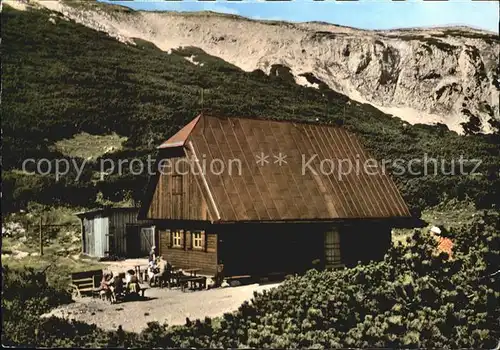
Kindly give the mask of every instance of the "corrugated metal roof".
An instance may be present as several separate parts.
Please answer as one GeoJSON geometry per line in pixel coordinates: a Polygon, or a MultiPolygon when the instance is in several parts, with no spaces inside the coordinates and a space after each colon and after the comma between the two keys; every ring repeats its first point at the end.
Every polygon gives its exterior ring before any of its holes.
{"type": "Polygon", "coordinates": [[[411,217],[408,209],[392,180],[379,168],[371,174],[363,170],[353,170],[339,176],[337,170],[339,164],[357,166],[370,158],[355,135],[340,127],[258,119],[199,116],[174,136],[177,143],[182,139],[189,157],[193,155],[207,163],[207,171],[197,177],[201,186],[207,186],[213,203],[221,221],[260,221],[315,220],[370,218],[411,217]],[[224,164],[226,168],[221,174],[210,171],[209,164],[224,164]],[[263,155],[267,161],[262,165],[257,164],[263,155]],[[229,165],[232,160],[233,164],[231,175],[229,165]],[[335,170],[330,174],[332,161],[335,170]]]}
{"type": "Polygon", "coordinates": [[[113,212],[128,211],[139,211],[140,207],[105,207],[107,208],[102,208],[90,210],[86,211],[76,212],[73,214],[79,217],[89,216],[93,216],[99,214],[109,214],[113,212]]]}

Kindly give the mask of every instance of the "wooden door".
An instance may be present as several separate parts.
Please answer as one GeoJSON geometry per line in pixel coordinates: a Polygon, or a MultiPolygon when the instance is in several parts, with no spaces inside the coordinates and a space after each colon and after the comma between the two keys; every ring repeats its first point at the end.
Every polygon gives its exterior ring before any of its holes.
{"type": "Polygon", "coordinates": [[[141,255],[148,255],[151,250],[152,247],[155,246],[155,236],[154,227],[142,227],[140,230],[140,237],[141,255]]]}
{"type": "Polygon", "coordinates": [[[97,257],[103,257],[107,254],[109,249],[108,242],[109,238],[108,237],[108,233],[109,221],[108,217],[102,217],[96,216],[93,221],[94,243],[94,250],[93,255],[97,257]]]}
{"type": "Polygon", "coordinates": [[[132,258],[139,258],[141,255],[141,249],[139,231],[139,227],[135,225],[127,225],[126,228],[126,243],[127,251],[126,256],[132,258]]]}
{"type": "Polygon", "coordinates": [[[325,233],[324,248],[325,246],[325,268],[330,269],[337,268],[341,266],[340,241],[340,235],[337,229],[331,229],[325,233]]]}
{"type": "Polygon", "coordinates": [[[86,218],[84,220],[84,231],[85,235],[84,240],[84,253],[90,255],[90,256],[94,256],[94,231],[93,220],[86,218]]]}

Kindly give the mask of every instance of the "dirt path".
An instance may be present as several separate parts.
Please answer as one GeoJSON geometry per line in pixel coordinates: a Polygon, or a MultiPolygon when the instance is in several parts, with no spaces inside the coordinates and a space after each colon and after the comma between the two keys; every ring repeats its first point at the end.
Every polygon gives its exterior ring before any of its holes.
{"type": "Polygon", "coordinates": [[[177,289],[157,288],[147,289],[146,294],[149,300],[135,301],[130,301],[113,305],[100,300],[87,297],[78,300],[74,303],[57,308],[44,316],[52,315],[95,324],[104,329],[115,330],[121,324],[124,330],[138,332],[145,328],[148,322],[155,321],[172,325],[183,325],[187,317],[193,320],[200,318],[221,316],[225,313],[234,311],[246,300],[250,300],[253,296],[254,291],[260,292],[274,287],[279,284],[269,284],[265,285],[253,284],[243,286],[190,292],[183,292],[177,289]]]}

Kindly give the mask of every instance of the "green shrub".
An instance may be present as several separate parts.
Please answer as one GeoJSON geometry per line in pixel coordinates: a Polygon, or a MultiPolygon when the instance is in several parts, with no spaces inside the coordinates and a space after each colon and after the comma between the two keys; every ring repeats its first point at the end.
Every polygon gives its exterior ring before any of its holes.
{"type": "Polygon", "coordinates": [[[67,295],[58,293],[47,286],[42,275],[31,272],[19,274],[4,268],[3,325],[2,341],[4,345],[21,345],[55,347],[104,347],[232,348],[239,347],[274,348],[393,347],[416,348],[494,348],[500,335],[498,330],[500,311],[498,283],[500,260],[500,223],[498,211],[476,216],[473,221],[459,229],[450,228],[449,236],[454,240],[453,259],[448,259],[447,253],[435,254],[436,242],[429,236],[417,231],[405,245],[399,244],[391,248],[383,261],[332,272],[311,270],[303,276],[289,278],[281,286],[255,295],[251,302],[246,302],[233,314],[228,313],[217,320],[187,320],[184,326],[169,327],[152,322],[138,335],[120,330],[107,332],[86,324],[53,318],[39,320],[36,316],[52,307],[67,300],[67,295]]]}

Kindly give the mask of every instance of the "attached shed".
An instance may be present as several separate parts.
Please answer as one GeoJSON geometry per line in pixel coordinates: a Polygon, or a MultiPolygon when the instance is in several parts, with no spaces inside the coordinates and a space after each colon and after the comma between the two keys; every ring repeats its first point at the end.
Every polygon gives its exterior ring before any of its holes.
{"type": "Polygon", "coordinates": [[[138,208],[130,207],[112,207],[77,213],[75,214],[81,219],[82,235],[82,252],[91,256],[98,257],[114,256],[123,257],[137,257],[146,256],[152,247],[157,241],[155,228],[149,221],[137,221],[138,208]]]}
{"type": "Polygon", "coordinates": [[[160,253],[175,265],[184,268],[199,268],[208,273],[215,273],[218,264],[222,264],[226,275],[256,275],[301,272],[313,267],[334,268],[353,265],[361,261],[377,260],[383,257],[391,242],[391,227],[410,227],[414,223],[409,211],[390,176],[368,155],[355,135],[338,126],[244,118],[232,118],[200,115],[159,147],[156,174],[152,177],[139,214],[139,218],[153,221],[158,231],[160,253]],[[341,164],[363,164],[371,159],[371,171],[345,171],[341,174],[329,167],[341,164]]]}

